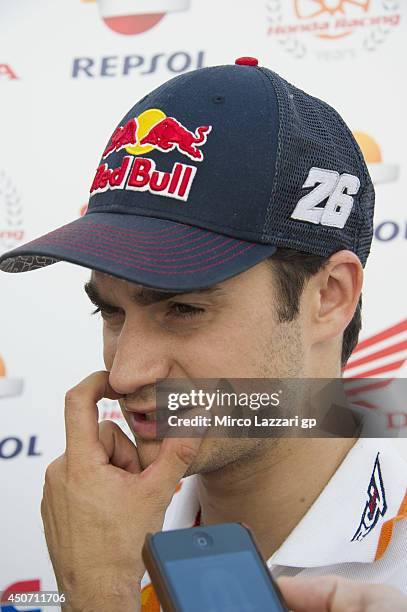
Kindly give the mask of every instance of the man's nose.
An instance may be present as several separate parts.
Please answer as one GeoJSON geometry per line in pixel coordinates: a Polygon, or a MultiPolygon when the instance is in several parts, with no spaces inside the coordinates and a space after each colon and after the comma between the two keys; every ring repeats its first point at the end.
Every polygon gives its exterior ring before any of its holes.
{"type": "Polygon", "coordinates": [[[167,378],[171,365],[167,349],[167,343],[163,340],[139,330],[126,330],[124,326],[116,344],[116,348],[112,365],[110,369],[109,383],[116,392],[124,394],[130,394],[147,385],[155,385],[157,378],[167,378]]]}

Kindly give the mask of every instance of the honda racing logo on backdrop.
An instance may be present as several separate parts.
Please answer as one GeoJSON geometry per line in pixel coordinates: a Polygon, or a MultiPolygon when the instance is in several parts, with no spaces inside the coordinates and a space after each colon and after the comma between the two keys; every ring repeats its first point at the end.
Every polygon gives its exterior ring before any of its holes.
{"type": "MultiPolygon", "coordinates": [[[[379,331],[359,341],[352,353],[343,371],[344,378],[352,378],[362,380],[385,375],[392,377],[403,376],[402,369],[407,363],[407,318],[397,323],[379,331]]],[[[390,380],[386,380],[386,384],[389,384],[390,380]]]]}
{"type": "Polygon", "coordinates": [[[374,411],[378,419],[382,419],[383,430],[403,431],[403,435],[407,436],[407,413],[405,403],[405,376],[407,364],[407,319],[402,320],[360,340],[353,351],[351,356],[343,370],[343,380],[345,394],[351,404],[360,409],[374,411]]]}
{"type": "Polygon", "coordinates": [[[16,187],[3,170],[0,170],[0,253],[4,252],[15,247],[24,239],[23,218],[23,212],[20,195],[19,195],[16,187]]]}
{"type": "Polygon", "coordinates": [[[184,11],[190,9],[190,0],[81,0],[84,2],[97,4],[100,16],[107,27],[111,30],[119,34],[126,35],[136,35],[147,31],[155,26],[169,13],[184,11]]]}
{"type": "Polygon", "coordinates": [[[267,32],[272,42],[277,44],[292,57],[301,59],[308,56],[325,61],[347,59],[354,59],[359,53],[377,50],[399,25],[401,19],[402,5],[400,0],[267,0],[266,9],[268,27],[267,32]]]}

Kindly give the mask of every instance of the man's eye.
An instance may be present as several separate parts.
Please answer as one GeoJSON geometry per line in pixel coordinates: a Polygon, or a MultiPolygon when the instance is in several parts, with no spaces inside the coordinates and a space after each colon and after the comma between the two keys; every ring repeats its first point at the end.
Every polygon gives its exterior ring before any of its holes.
{"type": "Polygon", "coordinates": [[[204,309],[193,306],[183,303],[174,303],[170,305],[169,312],[169,316],[173,318],[184,319],[195,317],[200,315],[204,313],[204,309]]]}
{"type": "MultiPolygon", "coordinates": [[[[173,303],[169,305],[167,316],[174,319],[186,319],[196,317],[204,313],[204,309],[187,304],[183,303],[173,303]]],[[[94,315],[100,313],[103,319],[111,319],[119,314],[120,314],[120,310],[113,308],[99,306],[90,314],[94,315]]]]}
{"type": "Polygon", "coordinates": [[[111,309],[104,307],[98,307],[90,314],[94,315],[98,313],[100,313],[103,318],[108,318],[113,316],[119,312],[115,309],[111,309]]]}

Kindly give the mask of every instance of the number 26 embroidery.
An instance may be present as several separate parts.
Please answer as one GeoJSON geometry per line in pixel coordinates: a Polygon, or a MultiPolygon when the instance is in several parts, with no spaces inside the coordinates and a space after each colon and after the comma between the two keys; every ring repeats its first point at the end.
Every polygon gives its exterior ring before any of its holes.
{"type": "Polygon", "coordinates": [[[360,186],[360,182],[357,176],[345,173],[341,174],[335,171],[313,167],[310,170],[307,178],[303,185],[303,188],[315,187],[311,191],[299,200],[291,216],[292,218],[318,224],[336,227],[343,228],[351,212],[355,200],[352,196],[358,193],[360,186]],[[327,199],[326,203],[324,207],[317,206],[327,199]]]}

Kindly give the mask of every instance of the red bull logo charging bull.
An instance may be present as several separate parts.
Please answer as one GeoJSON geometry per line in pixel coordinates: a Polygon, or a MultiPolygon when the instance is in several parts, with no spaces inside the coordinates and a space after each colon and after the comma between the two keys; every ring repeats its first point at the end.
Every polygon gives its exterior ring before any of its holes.
{"type": "Polygon", "coordinates": [[[148,109],[140,115],[131,119],[124,125],[117,128],[103,154],[103,160],[107,159],[111,154],[124,149],[129,154],[122,158],[121,165],[115,168],[110,168],[107,161],[101,164],[97,170],[90,191],[92,195],[112,189],[123,189],[137,191],[147,191],[151,193],[186,201],[190,191],[197,169],[193,166],[179,162],[175,163],[171,172],[162,172],[156,169],[155,160],[144,156],[153,150],[167,153],[175,150],[196,162],[201,162],[204,158],[202,149],[213,126],[198,126],[193,133],[174,117],[168,117],[159,109],[148,109]]]}
{"type": "Polygon", "coordinates": [[[170,117],[163,120],[151,129],[147,136],[142,139],[140,145],[151,145],[155,148],[163,152],[168,152],[177,148],[179,152],[184,154],[194,160],[202,161],[203,157],[203,152],[196,147],[206,144],[207,135],[211,130],[211,126],[202,126],[197,128],[195,134],[186,129],[183,125],[173,118],[170,117]]]}

